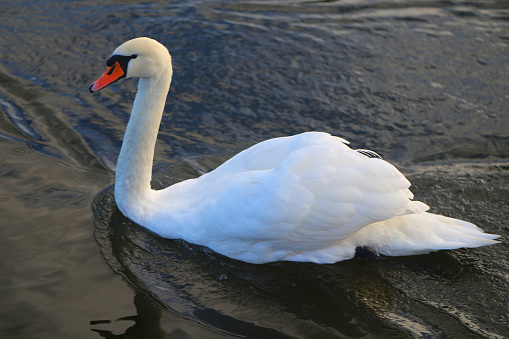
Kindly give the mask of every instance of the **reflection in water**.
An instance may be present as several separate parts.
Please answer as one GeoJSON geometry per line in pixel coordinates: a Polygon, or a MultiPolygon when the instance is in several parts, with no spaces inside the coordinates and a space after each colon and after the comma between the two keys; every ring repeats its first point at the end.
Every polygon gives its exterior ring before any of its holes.
{"type": "MultiPolygon", "coordinates": [[[[206,332],[208,336],[287,337],[318,338],[363,337],[369,335],[389,337],[412,337],[424,335],[480,335],[472,324],[453,315],[456,310],[441,309],[422,301],[420,293],[430,294],[435,280],[468,280],[470,275],[479,275],[478,269],[456,258],[454,252],[446,251],[416,257],[355,259],[331,265],[283,262],[263,265],[254,265],[229,259],[204,248],[181,241],[161,238],[125,218],[116,208],[111,187],[95,200],[96,226],[95,235],[105,261],[132,286],[137,296],[135,300],[138,316],[129,318],[137,323],[127,331],[135,331],[145,326],[152,326],[150,332],[163,333],[158,320],[161,314],[170,314],[173,322],[187,318],[186,328],[178,330],[186,332],[193,328],[206,332]],[[424,285],[401,290],[397,286],[406,284],[403,274],[424,285]]],[[[174,167],[169,173],[180,179],[159,178],[158,184],[162,187],[185,178],[195,176],[188,165],[182,164],[174,167]]],[[[461,291],[463,287],[460,283],[454,287],[461,291]]],[[[457,298],[466,297],[459,292],[457,298]]]]}
{"type": "Polygon", "coordinates": [[[213,334],[232,334],[255,337],[313,337],[326,338],[360,336],[371,330],[369,326],[358,324],[355,301],[346,295],[350,293],[344,288],[351,284],[342,278],[351,279],[348,272],[329,272],[317,265],[295,265],[284,263],[265,265],[254,265],[232,260],[214,253],[205,248],[189,244],[179,240],[174,241],[158,237],[128,220],[116,209],[110,189],[100,196],[95,204],[98,217],[96,223],[96,237],[104,257],[110,266],[132,285],[138,295],[147,294],[167,307],[169,311],[194,320],[197,326],[204,326],[213,334]],[[320,286],[325,280],[324,273],[332,276],[335,285],[320,286]],[[321,276],[316,281],[313,276],[321,276]]]}
{"type": "MultiPolygon", "coordinates": [[[[125,332],[119,334],[115,334],[111,331],[92,328],[92,331],[97,332],[101,337],[108,338],[147,338],[154,339],[177,338],[176,333],[167,334],[161,327],[160,316],[161,318],[161,310],[154,305],[154,301],[149,299],[146,294],[136,294],[134,298],[134,303],[136,307],[137,315],[124,317],[115,321],[130,321],[135,323],[126,329],[125,332]]],[[[108,320],[98,320],[90,322],[91,325],[108,324],[112,322],[108,320]]]]}

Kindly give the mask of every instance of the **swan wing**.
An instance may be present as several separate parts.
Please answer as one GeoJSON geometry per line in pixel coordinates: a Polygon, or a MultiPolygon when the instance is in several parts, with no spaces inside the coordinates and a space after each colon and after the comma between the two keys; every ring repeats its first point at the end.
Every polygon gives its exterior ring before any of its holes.
{"type": "Polygon", "coordinates": [[[264,262],[276,260],[286,260],[290,257],[323,250],[335,246],[369,224],[402,215],[427,210],[427,205],[411,201],[412,194],[408,189],[411,183],[393,166],[380,158],[370,158],[350,149],[341,139],[321,133],[304,137],[318,137],[316,142],[300,147],[295,146],[300,140],[288,140],[293,146],[285,145],[288,154],[274,168],[267,165],[281,156],[274,156],[278,151],[266,145],[258,145],[247,154],[240,154],[241,158],[233,160],[228,170],[243,168],[220,182],[214,183],[213,177],[206,178],[212,195],[206,201],[208,232],[214,234],[206,245],[223,254],[250,262],[264,262]],[[254,161],[263,155],[262,150],[269,150],[272,154],[267,161],[254,161]]]}
{"type": "Polygon", "coordinates": [[[274,169],[284,161],[294,152],[315,145],[332,144],[338,147],[348,147],[344,144],[350,143],[342,138],[336,137],[324,132],[306,132],[296,135],[269,139],[256,144],[239,153],[227,161],[209,174],[216,176],[228,174],[233,174],[246,171],[252,171],[274,169]]]}

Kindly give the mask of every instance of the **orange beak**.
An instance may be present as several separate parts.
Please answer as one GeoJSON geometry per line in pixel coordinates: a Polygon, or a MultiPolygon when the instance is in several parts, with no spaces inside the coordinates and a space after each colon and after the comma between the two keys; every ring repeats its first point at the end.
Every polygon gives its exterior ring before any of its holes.
{"type": "Polygon", "coordinates": [[[91,84],[90,89],[91,93],[95,92],[104,88],[116,81],[126,76],[125,72],[120,65],[117,60],[113,65],[106,70],[103,75],[96,80],[95,82],[91,84]]]}

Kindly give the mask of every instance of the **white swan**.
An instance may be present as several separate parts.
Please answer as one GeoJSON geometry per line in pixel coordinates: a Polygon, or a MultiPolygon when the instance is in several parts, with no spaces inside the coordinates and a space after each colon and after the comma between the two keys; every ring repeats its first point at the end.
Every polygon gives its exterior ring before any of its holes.
{"type": "Polygon", "coordinates": [[[118,207],[125,216],[163,237],[180,238],[192,243],[205,246],[228,257],[252,263],[263,263],[282,260],[330,263],[352,258],[358,246],[370,247],[379,253],[393,256],[418,254],[443,249],[484,246],[497,243],[498,236],[485,233],[479,228],[471,223],[425,212],[429,207],[421,202],[409,200],[414,196],[409,190],[410,183],[394,166],[376,156],[375,152],[351,150],[345,140],[325,133],[312,132],[264,141],[238,154],[213,171],[198,178],[184,181],[159,191],[152,190],[150,185],[155,144],[172,75],[171,57],[167,49],[155,40],[143,37],[128,41],[117,48],[107,62],[109,69],[89,87],[92,93],[123,77],[140,77],[138,90],[117,164],[115,186],[115,197],[118,207]]]}

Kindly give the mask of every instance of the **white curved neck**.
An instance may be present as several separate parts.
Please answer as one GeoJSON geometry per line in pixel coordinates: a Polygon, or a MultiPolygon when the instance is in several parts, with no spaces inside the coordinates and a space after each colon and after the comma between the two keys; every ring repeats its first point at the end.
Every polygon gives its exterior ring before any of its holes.
{"type": "Polygon", "coordinates": [[[140,78],[137,92],[117,163],[115,181],[115,199],[119,208],[125,216],[138,223],[143,225],[150,202],[153,191],[150,186],[154,153],[157,136],[162,117],[167,94],[170,86],[172,73],[171,68],[154,77],[140,78]]]}

